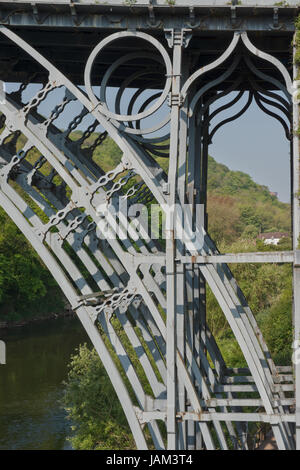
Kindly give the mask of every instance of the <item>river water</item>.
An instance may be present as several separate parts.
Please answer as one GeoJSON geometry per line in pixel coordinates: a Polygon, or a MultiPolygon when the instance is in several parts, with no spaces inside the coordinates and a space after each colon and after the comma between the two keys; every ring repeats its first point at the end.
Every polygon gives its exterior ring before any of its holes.
{"type": "Polygon", "coordinates": [[[0,339],[6,342],[6,365],[0,365],[0,449],[12,450],[23,449],[54,450],[71,449],[67,437],[70,433],[70,424],[60,404],[63,388],[62,382],[66,379],[70,357],[79,345],[90,342],[84,330],[77,318],[58,318],[60,319],[46,321],[8,330],[0,330],[0,339]]]}

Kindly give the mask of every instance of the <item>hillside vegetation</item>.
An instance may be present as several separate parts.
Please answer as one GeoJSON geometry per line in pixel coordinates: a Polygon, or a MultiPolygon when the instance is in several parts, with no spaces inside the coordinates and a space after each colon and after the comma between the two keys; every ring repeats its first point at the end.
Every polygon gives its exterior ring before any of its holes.
{"type": "Polygon", "coordinates": [[[218,163],[211,157],[209,157],[208,166],[208,216],[209,231],[212,238],[218,243],[223,242],[230,243],[240,238],[245,240],[256,238],[259,233],[277,231],[290,232],[291,227],[290,212],[290,208],[289,204],[281,203],[276,197],[271,195],[269,189],[254,182],[249,175],[239,171],[231,171],[225,165],[218,163]]]}
{"type": "MultiPolygon", "coordinates": [[[[208,161],[208,213],[209,233],[216,243],[224,242],[228,244],[234,242],[239,238],[246,239],[255,239],[260,232],[277,231],[290,232],[291,223],[290,216],[290,205],[279,201],[276,197],[271,195],[268,187],[256,184],[248,174],[238,171],[231,171],[224,165],[215,161],[210,155],[208,161]]],[[[94,153],[94,161],[107,171],[121,160],[121,153],[117,145],[108,137],[94,153]]],[[[166,172],[168,168],[168,159],[157,158],[158,162],[166,172]]],[[[91,136],[87,142],[88,146],[95,140],[95,136],[91,136]]],[[[74,134],[74,139],[80,138],[80,132],[74,134]]]]}
{"type": "MultiPolygon", "coordinates": [[[[209,232],[221,251],[226,252],[263,250],[268,248],[255,240],[259,232],[272,231],[290,231],[290,206],[281,202],[271,195],[267,187],[256,184],[249,175],[239,171],[232,171],[209,156],[208,169],[208,208],[209,232]]],[[[0,321],[13,321],[30,318],[63,308],[63,296],[48,272],[26,240],[6,214],[0,209],[0,321]]],[[[291,290],[291,267],[286,265],[239,265],[231,267],[245,294],[250,305],[261,324],[270,345],[276,355],[287,362],[290,351],[290,327],[283,332],[280,348],[273,337],[275,333],[270,324],[271,318],[283,327],[284,323],[279,320],[284,314],[290,326],[291,290]]],[[[232,334],[216,301],[208,289],[208,321],[213,332],[223,347],[225,356],[232,362],[237,363],[242,360],[232,334]]],[[[121,157],[121,152],[112,139],[108,138],[94,151],[93,158],[106,171],[117,165],[121,157]]],[[[98,137],[94,133],[85,144],[90,145],[98,137]]],[[[163,167],[167,170],[168,159],[158,159],[163,167]]],[[[81,132],[74,132],[71,139],[76,140],[81,136],[81,132]]],[[[289,240],[286,240],[281,248],[289,249],[289,240]]],[[[34,162],[38,156],[33,153],[29,158],[34,162]]],[[[46,164],[41,171],[49,172],[46,164]]]]}
{"type": "MultiPolygon", "coordinates": [[[[208,195],[209,231],[221,252],[263,251],[271,248],[257,240],[257,233],[267,231],[290,231],[290,207],[271,195],[267,187],[256,184],[249,175],[238,171],[230,171],[226,166],[216,162],[213,158],[209,156],[208,169],[208,195]]],[[[79,348],[78,353],[73,356],[70,365],[70,371],[65,386],[64,406],[74,425],[70,439],[74,449],[123,449],[134,448],[134,444],[120,404],[99,357],[94,350],[89,350],[85,344],[79,348]]],[[[291,364],[292,327],[291,311],[292,291],[292,270],[290,265],[284,264],[238,264],[230,267],[245,295],[262,331],[273,358],[277,364],[291,364]]],[[[207,287],[207,321],[227,363],[231,367],[246,366],[245,360],[229,326],[212,292],[207,287]]],[[[108,138],[94,155],[94,160],[107,170],[112,161],[116,164],[120,159],[119,148],[108,138]]],[[[290,249],[290,239],[283,239],[279,246],[270,249],[277,250],[290,249]]],[[[167,172],[168,160],[159,158],[159,163],[167,172]]],[[[120,339],[126,342],[125,335],[120,330],[120,339]]]]}
{"type": "MultiPolygon", "coordinates": [[[[267,187],[256,184],[249,175],[238,171],[232,171],[209,156],[208,167],[208,230],[221,252],[261,251],[271,249],[256,238],[259,233],[269,231],[290,231],[290,207],[271,195],[267,187]]],[[[133,441],[120,405],[103,366],[96,352],[83,345],[72,359],[68,378],[65,387],[64,405],[74,425],[72,444],[75,449],[109,449],[133,448],[133,441]]],[[[38,317],[63,308],[63,295],[45,267],[27,241],[6,214],[0,208],[0,322],[12,322],[38,317]]],[[[240,264],[230,266],[259,324],[276,364],[290,364],[292,336],[291,305],[292,293],[292,271],[290,265],[240,264]]],[[[216,339],[228,366],[245,366],[245,361],[231,330],[212,292],[207,287],[207,322],[216,339]]],[[[116,166],[121,158],[121,152],[113,141],[108,138],[94,151],[93,158],[106,172],[116,166]]],[[[290,239],[285,239],[279,246],[272,249],[290,249],[290,239]]],[[[37,152],[31,152],[27,157],[33,164],[38,158],[37,152]]],[[[160,165],[167,171],[168,159],[158,158],[160,165]]],[[[52,170],[47,162],[41,169],[46,175],[52,170]]],[[[95,133],[84,143],[88,146],[97,138],[95,133]]],[[[74,131],[71,138],[76,141],[83,134],[74,131]]],[[[40,219],[47,223],[47,217],[39,212],[40,219]]],[[[121,330],[122,341],[127,341],[121,330]]],[[[58,185],[61,179],[55,176],[58,185]]]]}

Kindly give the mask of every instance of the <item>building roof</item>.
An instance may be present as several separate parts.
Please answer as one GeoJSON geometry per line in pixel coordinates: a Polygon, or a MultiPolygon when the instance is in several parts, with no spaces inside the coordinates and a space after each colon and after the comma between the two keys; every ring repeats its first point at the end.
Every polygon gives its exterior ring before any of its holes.
{"type": "Polygon", "coordinates": [[[259,234],[258,238],[261,239],[278,239],[286,237],[288,237],[291,235],[287,232],[270,232],[266,233],[263,233],[259,234]]]}

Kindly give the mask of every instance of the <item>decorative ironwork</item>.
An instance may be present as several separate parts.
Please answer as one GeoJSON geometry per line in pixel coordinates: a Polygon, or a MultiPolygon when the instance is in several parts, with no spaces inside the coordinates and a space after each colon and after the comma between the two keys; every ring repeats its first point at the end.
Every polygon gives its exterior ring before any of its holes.
{"type": "MultiPolygon", "coordinates": [[[[152,33],[164,26],[151,1],[147,11],[147,33],[129,29],[106,34],[91,50],[84,69],[84,90],[70,79],[20,35],[2,25],[0,34],[39,65],[48,76],[47,83],[24,104],[22,98],[26,82],[1,105],[1,125],[5,126],[0,137],[1,171],[0,204],[26,236],[59,284],[89,335],[107,370],[119,397],[138,448],[148,449],[144,429],[145,423],[156,449],[248,449],[246,422],[269,422],[279,449],[300,448],[299,408],[291,369],[275,367],[253,314],[227,264],[215,260],[220,254],[208,234],[205,218],[196,221],[196,204],[206,205],[206,176],[208,145],[222,126],[245,113],[254,99],[262,110],[280,121],[288,139],[293,141],[294,161],[298,161],[298,138],[293,131],[298,108],[292,101],[292,78],[280,60],[255,48],[244,30],[237,31],[239,6],[232,8],[232,40],[214,61],[197,68],[189,53],[194,31],[205,23],[190,6],[185,22],[189,27],[167,29],[159,39],[152,33]],[[127,227],[130,217],[117,217],[113,222],[96,209],[103,203],[111,209],[117,196],[131,204],[156,201],[167,217],[165,245],[148,237],[141,237],[137,225],[127,227]],[[223,311],[248,364],[246,369],[231,369],[227,367],[217,344],[205,321],[205,284],[209,285],[223,311]],[[184,207],[188,203],[187,215],[195,227],[195,243],[186,244],[174,236],[178,221],[172,211],[174,204],[184,207]],[[120,324],[138,358],[154,396],[146,395],[141,378],[128,359],[115,322],[120,324]],[[101,146],[108,136],[119,146],[122,156],[110,171],[102,167],[101,146]],[[135,393],[138,407],[134,406],[118,368],[108,351],[98,328],[99,324],[113,347],[135,393]],[[209,129],[212,119],[239,102],[247,92],[248,99],[238,112],[209,129]],[[117,41],[134,44],[134,50],[122,56],[114,53],[117,41]],[[221,105],[211,112],[211,106],[233,91],[239,91],[227,105],[221,105]],[[103,72],[98,61],[108,48],[111,59],[103,72]],[[119,86],[113,102],[108,97],[110,84],[119,86]],[[159,419],[165,422],[167,437],[165,441],[158,424],[159,419]],[[160,165],[161,156],[169,162],[167,174],[160,165]],[[40,104],[50,109],[49,118],[43,115],[40,104]],[[268,74],[260,69],[260,60],[268,65],[268,74]],[[77,106],[75,115],[68,111],[71,103],[77,106]],[[100,149],[100,158],[94,159],[95,149],[100,149]],[[64,127],[60,129],[57,123],[63,117],[64,127]],[[284,97],[274,93],[274,89],[282,90],[284,97]],[[126,100],[128,87],[133,92],[126,100]],[[93,136],[92,144],[85,144],[93,136]]],[[[79,4],[71,11],[74,27],[85,24],[86,16],[79,17],[79,4]]],[[[38,24],[47,24],[48,16],[41,17],[36,8],[33,15],[38,24]]],[[[295,259],[294,278],[299,279],[295,245],[289,256],[295,259]]],[[[3,22],[14,19],[14,12],[9,12],[3,22]]],[[[295,295],[295,312],[299,312],[299,298],[295,295]]],[[[299,334],[299,317],[295,321],[295,335],[299,334]]],[[[279,26],[277,12],[274,18],[275,31],[279,26]]],[[[298,240],[298,224],[293,239],[298,240]]],[[[295,176],[294,191],[299,190],[295,176]]],[[[293,216],[298,217],[298,205],[293,216]]],[[[296,382],[300,374],[296,367],[296,382]]]]}

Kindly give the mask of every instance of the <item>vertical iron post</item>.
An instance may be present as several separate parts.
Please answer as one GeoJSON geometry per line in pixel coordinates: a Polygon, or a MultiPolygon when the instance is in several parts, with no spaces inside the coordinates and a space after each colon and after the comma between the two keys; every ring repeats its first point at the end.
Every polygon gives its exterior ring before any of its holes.
{"type": "MultiPolygon", "coordinates": [[[[297,352],[299,351],[300,344],[300,256],[299,245],[300,223],[300,211],[299,198],[300,184],[299,139],[298,133],[299,127],[299,114],[298,93],[293,100],[293,168],[292,191],[292,199],[291,203],[293,207],[293,248],[294,254],[293,277],[293,303],[294,347],[294,363],[295,385],[295,395],[296,403],[295,407],[296,427],[296,449],[300,451],[300,363],[297,352]]],[[[293,74],[294,83],[296,83],[298,72],[298,68],[295,63],[296,45],[296,39],[294,35],[293,50],[294,61],[293,74]]]]}
{"type": "Polygon", "coordinates": [[[176,353],[177,345],[176,322],[176,315],[177,311],[176,304],[176,272],[175,259],[176,255],[175,228],[175,215],[177,173],[178,161],[179,139],[180,99],[181,72],[182,54],[182,31],[173,30],[169,31],[170,37],[168,41],[169,45],[173,49],[172,68],[172,84],[169,99],[169,104],[171,109],[170,134],[170,152],[168,178],[168,207],[166,225],[166,259],[167,293],[166,343],[167,386],[167,448],[170,450],[176,450],[177,446],[177,433],[176,422],[177,388],[176,353]]]}

